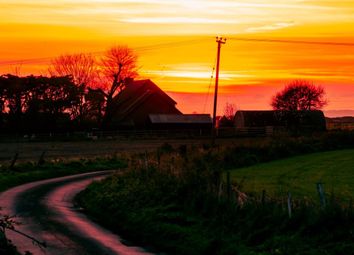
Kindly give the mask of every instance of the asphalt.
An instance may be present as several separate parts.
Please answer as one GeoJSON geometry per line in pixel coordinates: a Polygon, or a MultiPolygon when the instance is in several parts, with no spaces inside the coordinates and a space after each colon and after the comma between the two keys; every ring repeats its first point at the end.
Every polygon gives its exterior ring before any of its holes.
{"type": "Polygon", "coordinates": [[[46,244],[46,247],[37,245],[30,239],[10,230],[6,230],[6,235],[13,243],[22,255],[28,251],[36,255],[48,254],[53,255],[111,255],[115,254],[126,255],[140,255],[151,254],[141,248],[129,245],[117,235],[93,222],[87,216],[80,212],[80,208],[75,207],[73,202],[74,196],[82,190],[94,180],[99,180],[111,174],[112,171],[97,172],[68,176],[30,183],[12,188],[0,194],[0,200],[1,214],[6,215],[16,216],[14,219],[21,224],[16,225],[16,229],[46,244]]]}

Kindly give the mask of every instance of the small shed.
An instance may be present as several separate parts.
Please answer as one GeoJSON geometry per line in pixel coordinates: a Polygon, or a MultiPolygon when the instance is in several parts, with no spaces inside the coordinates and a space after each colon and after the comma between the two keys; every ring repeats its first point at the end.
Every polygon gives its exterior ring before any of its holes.
{"type": "Polygon", "coordinates": [[[267,111],[237,111],[234,118],[235,128],[276,127],[282,127],[288,130],[297,131],[326,131],[326,121],[323,112],[318,110],[308,111],[282,111],[271,110],[267,111]]]}
{"type": "Polygon", "coordinates": [[[211,130],[212,126],[212,120],[210,114],[176,114],[149,114],[150,126],[154,129],[192,129],[211,130]]]}

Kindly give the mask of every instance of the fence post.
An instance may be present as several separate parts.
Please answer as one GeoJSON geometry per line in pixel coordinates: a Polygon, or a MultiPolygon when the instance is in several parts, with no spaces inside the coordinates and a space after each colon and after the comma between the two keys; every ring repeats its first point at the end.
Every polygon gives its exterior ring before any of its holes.
{"type": "Polygon", "coordinates": [[[316,186],[317,186],[317,190],[319,194],[321,206],[324,208],[326,205],[326,200],[324,191],[323,187],[323,183],[319,182],[318,182],[316,186]]]}
{"type": "Polygon", "coordinates": [[[231,198],[231,184],[230,171],[227,171],[227,181],[226,179],[227,183],[227,198],[229,202],[231,198]]]}
{"type": "Polygon", "coordinates": [[[261,202],[264,207],[265,203],[266,195],[266,190],[264,190],[262,191],[261,202]]]}
{"type": "Polygon", "coordinates": [[[10,165],[10,169],[14,169],[13,168],[18,158],[19,154],[20,153],[16,152],[12,160],[10,165]]]}
{"type": "Polygon", "coordinates": [[[144,159],[145,163],[145,169],[148,170],[148,158],[147,151],[145,151],[145,155],[144,159]]]}
{"type": "Polygon", "coordinates": [[[44,158],[46,151],[43,151],[37,163],[38,166],[40,166],[45,162],[44,159],[44,158]]]}
{"type": "Polygon", "coordinates": [[[160,168],[161,158],[161,152],[159,148],[158,148],[156,152],[157,160],[158,168],[160,168]]]}
{"type": "Polygon", "coordinates": [[[221,180],[218,187],[218,198],[220,201],[221,196],[222,198],[223,188],[223,183],[221,180]]]}
{"type": "Polygon", "coordinates": [[[288,197],[287,201],[288,209],[288,213],[290,220],[292,217],[292,197],[290,192],[288,192],[288,197]]]}

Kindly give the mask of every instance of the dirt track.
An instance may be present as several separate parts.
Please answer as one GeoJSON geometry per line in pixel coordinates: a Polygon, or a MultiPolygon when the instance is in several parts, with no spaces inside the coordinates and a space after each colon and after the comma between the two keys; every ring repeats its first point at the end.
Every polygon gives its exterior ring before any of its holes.
{"type": "Polygon", "coordinates": [[[75,255],[79,254],[86,255],[93,255],[97,254],[112,255],[118,254],[123,255],[151,255],[142,249],[134,246],[129,246],[120,239],[120,237],[96,224],[79,211],[73,205],[73,200],[75,195],[82,190],[94,180],[100,179],[113,173],[113,171],[103,171],[62,177],[34,182],[15,187],[0,194],[1,207],[3,208],[3,213],[9,215],[17,215],[16,220],[22,224],[16,226],[16,230],[20,231],[32,237],[41,242],[46,243],[46,247],[40,247],[32,244],[32,240],[10,230],[6,231],[6,235],[16,246],[21,254],[25,254],[28,250],[37,255],[75,255]]]}
{"type": "Polygon", "coordinates": [[[156,149],[164,143],[167,142],[174,146],[178,146],[182,144],[201,144],[206,143],[209,141],[195,140],[137,140],[133,141],[111,140],[99,140],[97,141],[85,141],[63,142],[24,142],[4,143],[0,143],[0,161],[7,161],[14,157],[15,153],[18,153],[18,160],[21,161],[38,160],[43,152],[45,152],[45,159],[52,159],[59,158],[64,159],[69,159],[87,157],[92,157],[110,155],[122,152],[142,152],[156,149]]]}
{"type": "MultiPolygon", "coordinates": [[[[61,142],[57,141],[49,142],[12,142],[0,143],[0,162],[8,161],[12,159],[17,152],[18,154],[18,161],[37,161],[43,152],[45,152],[45,159],[70,159],[95,157],[109,155],[126,152],[141,152],[154,150],[165,143],[169,143],[176,148],[181,145],[196,145],[211,144],[211,139],[178,139],[174,140],[170,139],[132,140],[113,140],[101,139],[103,140],[89,141],[81,141],[61,142]]],[[[218,139],[216,144],[247,144],[265,142],[264,138],[228,138],[224,139],[218,139]]]]}

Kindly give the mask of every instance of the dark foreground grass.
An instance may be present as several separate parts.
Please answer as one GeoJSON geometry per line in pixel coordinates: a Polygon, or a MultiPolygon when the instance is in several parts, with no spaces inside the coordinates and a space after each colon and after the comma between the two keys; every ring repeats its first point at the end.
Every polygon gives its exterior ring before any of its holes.
{"type": "Polygon", "coordinates": [[[19,254],[16,249],[17,248],[10,243],[12,242],[9,242],[3,234],[4,233],[0,232],[0,254],[3,255],[19,255],[19,254]]]}
{"type": "Polygon", "coordinates": [[[171,254],[241,254],[323,255],[354,254],[354,215],[350,199],[352,192],[352,159],[351,155],[354,144],[354,132],[333,132],[311,137],[283,137],[275,138],[265,144],[239,145],[211,148],[210,146],[196,147],[180,146],[177,150],[168,146],[162,146],[150,160],[146,155],[141,155],[131,160],[130,167],[132,171],[123,175],[112,177],[106,180],[92,185],[78,197],[78,201],[88,212],[100,222],[139,244],[151,246],[171,254]],[[317,195],[308,195],[318,181],[322,181],[327,192],[333,192],[325,207],[319,206],[317,195]],[[247,176],[249,169],[241,168],[274,161],[269,169],[254,171],[253,176],[261,175],[256,189],[251,177],[242,182],[243,177],[247,176]],[[225,170],[233,170],[234,183],[227,185],[221,178],[225,170]],[[294,198],[290,206],[292,212],[289,218],[286,192],[290,190],[294,198]],[[336,198],[336,191],[342,197],[348,192],[345,203],[340,203],[336,198]],[[273,168],[281,159],[285,159],[276,173],[273,168]],[[305,158],[297,156],[307,154],[312,161],[307,164],[305,158]],[[261,197],[257,193],[266,190],[266,195],[261,197]],[[243,194],[243,186],[249,193],[243,194]],[[338,166],[344,171],[339,172],[338,166]],[[332,150],[344,150],[336,152],[332,150]]]}
{"type": "Polygon", "coordinates": [[[324,208],[320,208],[316,204],[309,201],[293,201],[293,215],[289,218],[286,204],[282,201],[266,199],[262,201],[252,198],[241,201],[229,199],[224,194],[220,195],[217,187],[213,183],[213,175],[206,171],[191,171],[181,172],[177,175],[151,167],[147,169],[140,169],[111,177],[103,181],[94,183],[78,196],[78,201],[92,217],[130,240],[134,240],[138,244],[155,248],[170,254],[263,254],[304,255],[327,254],[331,255],[346,254],[353,254],[354,248],[353,238],[354,222],[354,214],[352,208],[343,208],[333,201],[324,208]]]}
{"type": "Polygon", "coordinates": [[[241,185],[243,192],[259,194],[264,190],[270,195],[275,196],[283,195],[290,191],[294,197],[309,197],[313,199],[317,199],[318,195],[316,188],[317,183],[322,183],[325,190],[328,195],[334,194],[338,198],[344,199],[348,201],[354,198],[354,150],[350,149],[309,154],[255,165],[249,167],[231,170],[231,176],[233,180],[241,185]]]}

